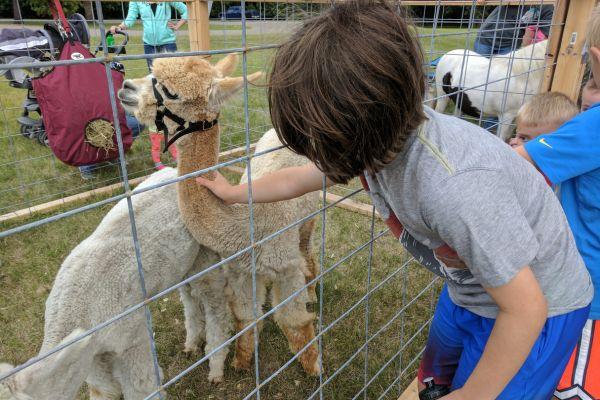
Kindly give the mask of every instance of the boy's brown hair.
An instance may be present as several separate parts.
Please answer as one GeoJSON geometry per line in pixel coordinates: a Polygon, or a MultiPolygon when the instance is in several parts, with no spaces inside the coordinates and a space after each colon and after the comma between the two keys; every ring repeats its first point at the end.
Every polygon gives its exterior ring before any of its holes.
{"type": "Polygon", "coordinates": [[[535,127],[549,124],[560,125],[575,117],[579,113],[579,109],[575,103],[567,96],[558,92],[548,92],[535,95],[526,103],[520,108],[515,121],[517,125],[525,125],[531,127],[535,127]]]}
{"type": "Polygon", "coordinates": [[[306,22],[276,53],[269,84],[268,95],[272,121],[281,141],[295,152],[307,156],[331,180],[337,183],[344,183],[366,170],[372,173],[379,171],[399,153],[412,132],[425,118],[422,106],[425,83],[422,54],[415,30],[408,24],[401,7],[383,0],[350,0],[336,3],[321,15],[306,22]]]}

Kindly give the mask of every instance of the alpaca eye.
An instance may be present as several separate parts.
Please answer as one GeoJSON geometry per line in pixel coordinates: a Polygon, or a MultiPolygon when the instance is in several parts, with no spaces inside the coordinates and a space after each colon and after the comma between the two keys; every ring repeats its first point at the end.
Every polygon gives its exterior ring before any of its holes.
{"type": "Polygon", "coordinates": [[[173,94],[170,92],[169,92],[167,88],[163,85],[162,88],[164,93],[166,97],[172,100],[178,99],[178,95],[177,94],[173,94]]]}

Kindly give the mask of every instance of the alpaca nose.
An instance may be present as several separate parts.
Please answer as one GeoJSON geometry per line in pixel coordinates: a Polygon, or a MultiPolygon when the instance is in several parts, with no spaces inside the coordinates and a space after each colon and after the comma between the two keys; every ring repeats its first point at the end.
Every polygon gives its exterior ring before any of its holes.
{"type": "Polygon", "coordinates": [[[123,89],[134,91],[136,90],[136,86],[133,84],[131,80],[128,79],[124,81],[123,85],[123,89]]]}

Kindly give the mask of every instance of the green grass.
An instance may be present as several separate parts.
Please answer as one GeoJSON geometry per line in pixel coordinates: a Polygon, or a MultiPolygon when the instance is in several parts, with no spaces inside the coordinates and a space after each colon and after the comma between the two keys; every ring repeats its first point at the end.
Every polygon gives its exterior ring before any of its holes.
{"type": "MultiPolygon", "coordinates": [[[[35,141],[26,139],[19,134],[19,127],[16,121],[22,111],[21,104],[25,96],[25,91],[8,87],[4,79],[0,84],[0,112],[3,124],[0,128],[0,147],[5,150],[0,155],[0,215],[117,182],[121,179],[117,166],[107,166],[100,169],[95,180],[91,182],[82,181],[77,169],[63,164],[54,157],[49,149],[41,146],[35,141]]],[[[222,151],[244,145],[245,141],[243,99],[240,95],[225,107],[221,115],[222,141],[222,151]]],[[[249,90],[250,139],[255,142],[270,126],[264,88],[251,86],[249,90]]],[[[152,171],[153,165],[150,158],[150,145],[146,130],[133,145],[127,156],[128,164],[128,176],[133,177],[146,175],[152,171]]],[[[438,53],[465,46],[465,35],[438,37],[435,42],[435,52],[430,57],[430,38],[422,39],[425,54],[428,59],[436,58],[438,53]]],[[[267,70],[273,53],[272,49],[248,52],[248,71],[267,70]]],[[[212,48],[241,48],[241,35],[237,33],[214,35],[212,39],[212,48]]],[[[126,69],[126,77],[132,78],[140,77],[148,73],[145,60],[132,60],[124,62],[126,69]]],[[[255,35],[249,34],[247,40],[249,46],[278,43],[284,38],[280,35],[255,35]]],[[[127,49],[129,54],[143,53],[140,36],[132,36],[127,49]]],[[[188,37],[178,37],[178,48],[183,51],[189,50],[188,37]]],[[[460,31],[447,29],[438,29],[437,33],[455,33],[460,31]]],[[[167,162],[172,161],[169,156],[164,156],[163,161],[167,162]]],[[[419,29],[419,33],[427,33],[431,30],[419,29]]],[[[241,75],[241,64],[235,73],[241,75]]],[[[221,57],[215,56],[215,61],[221,57]]],[[[97,37],[93,42],[98,43],[97,37]]],[[[4,228],[0,222],[0,229],[4,228]]]]}
{"type": "MultiPolygon", "coordinates": [[[[42,340],[44,302],[60,264],[72,248],[92,231],[111,206],[105,206],[30,231],[0,240],[0,247],[5,249],[0,257],[0,327],[0,360],[18,364],[35,355],[42,340]]],[[[371,335],[376,332],[408,302],[416,296],[431,279],[431,274],[413,264],[398,273],[398,269],[406,260],[406,256],[392,236],[387,235],[374,242],[371,287],[375,286],[391,275],[395,275],[369,297],[370,311],[368,315],[371,335]]],[[[417,334],[402,354],[404,366],[417,355],[424,343],[427,331],[415,334],[430,316],[432,302],[439,288],[439,283],[426,292],[369,345],[369,380],[401,347],[402,321],[404,326],[404,341],[417,334]]],[[[368,247],[323,277],[323,325],[329,325],[363,297],[366,291],[369,252],[368,247]]],[[[175,293],[157,301],[152,307],[160,363],[168,379],[198,359],[202,354],[187,356],[181,352],[185,335],[182,308],[175,293]]],[[[365,301],[323,336],[324,379],[330,377],[365,342],[365,301]]],[[[227,366],[225,382],[218,386],[207,385],[207,366],[203,365],[169,390],[169,394],[178,399],[241,399],[254,388],[254,373],[238,372],[227,366]]],[[[348,253],[369,240],[370,218],[337,208],[327,212],[325,267],[330,267],[348,253]]],[[[318,379],[306,377],[298,364],[294,363],[260,392],[264,398],[304,399],[318,387],[318,379]]],[[[260,377],[264,380],[283,365],[291,356],[285,339],[272,320],[268,319],[261,334],[260,349],[260,377]]],[[[324,388],[325,399],[341,399],[352,398],[362,387],[366,356],[364,351],[324,388]]],[[[400,359],[395,359],[369,387],[368,398],[376,398],[397,377],[400,359]]],[[[416,363],[403,376],[402,384],[406,384],[414,375],[416,363]]],[[[396,387],[386,399],[396,399],[400,390],[396,387]]],[[[376,233],[385,228],[380,222],[376,224],[376,233]]],[[[318,303],[313,307],[318,312],[318,303]]]]}
{"type": "MultiPolygon", "coordinates": [[[[0,240],[0,360],[18,364],[35,355],[42,340],[44,303],[58,268],[73,247],[90,234],[112,205],[106,205],[0,240]]],[[[114,167],[102,168],[93,182],[82,182],[77,170],[58,161],[48,149],[21,136],[16,122],[25,91],[9,88],[3,80],[0,92],[0,109],[4,123],[0,130],[0,166],[0,215],[119,181],[119,171],[114,167]]],[[[407,257],[392,236],[385,235],[374,243],[370,287],[395,274],[369,298],[369,311],[367,315],[364,301],[323,336],[324,379],[332,376],[365,341],[365,323],[368,316],[370,335],[379,329],[431,281],[432,275],[412,263],[404,272],[396,273],[407,257]]],[[[408,306],[407,311],[370,343],[368,350],[367,380],[371,379],[399,349],[402,341],[415,336],[399,358],[393,360],[369,386],[366,398],[377,399],[422,348],[427,332],[416,333],[430,317],[433,303],[439,289],[439,283],[408,306]]],[[[362,299],[366,292],[369,252],[368,246],[323,278],[323,325],[327,326],[362,299]]],[[[168,379],[200,358],[201,354],[186,356],[181,352],[184,336],[182,308],[175,293],[151,305],[160,363],[168,379]]],[[[335,208],[327,212],[324,265],[327,269],[370,238],[370,218],[335,208]]],[[[241,399],[255,387],[254,372],[234,372],[228,365],[224,384],[212,387],[206,382],[207,366],[203,365],[168,390],[174,399],[241,399]]],[[[261,390],[262,399],[304,399],[319,387],[318,379],[306,377],[296,362],[261,390]]],[[[260,341],[260,377],[265,380],[291,357],[285,338],[270,318],[265,324],[260,341]]],[[[326,399],[350,399],[363,388],[366,352],[362,352],[323,389],[326,399]]],[[[243,97],[239,96],[227,105],[221,114],[223,150],[245,143],[243,97]]],[[[250,135],[253,142],[270,127],[264,88],[251,87],[249,93],[250,135]]],[[[147,131],[136,141],[127,156],[129,176],[144,176],[152,171],[147,131]]],[[[248,53],[249,72],[267,69],[273,53],[270,49],[248,53]]],[[[212,38],[212,48],[241,48],[241,34],[227,32],[212,38]]],[[[440,52],[464,46],[465,36],[436,38],[435,50],[440,52]]],[[[413,378],[417,364],[413,364],[384,399],[396,399],[402,387],[413,378]]],[[[144,60],[125,62],[127,77],[139,77],[148,73],[144,60]]],[[[248,34],[248,45],[278,43],[286,36],[248,34]]],[[[27,219],[0,223],[0,231],[48,216],[36,214],[27,219]]],[[[132,36],[128,52],[133,54],[142,52],[140,37],[132,36]]],[[[332,192],[343,195],[360,186],[356,181],[347,187],[333,187],[332,192]]],[[[57,213],[84,205],[84,203],[73,203],[53,211],[57,213]]],[[[180,50],[190,49],[186,38],[177,37],[180,50]]],[[[367,196],[362,192],[353,199],[368,202],[367,196]]],[[[319,256],[320,241],[315,240],[315,256],[319,256]]],[[[428,51],[429,39],[423,39],[424,50],[428,51]]],[[[385,228],[377,221],[376,232],[385,228]]],[[[95,196],[88,203],[102,199],[95,196]]],[[[315,236],[320,237],[320,225],[315,236]]],[[[318,303],[312,307],[318,311],[318,303]]]]}

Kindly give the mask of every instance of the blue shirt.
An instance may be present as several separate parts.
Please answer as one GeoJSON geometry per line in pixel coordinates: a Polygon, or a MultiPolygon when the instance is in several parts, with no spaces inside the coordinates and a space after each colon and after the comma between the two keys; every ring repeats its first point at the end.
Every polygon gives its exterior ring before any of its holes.
{"type": "Polygon", "coordinates": [[[123,22],[129,29],[133,26],[137,18],[141,18],[143,26],[143,42],[146,44],[157,46],[176,42],[175,32],[166,25],[172,18],[172,7],[180,12],[181,18],[187,20],[188,17],[186,5],[182,2],[165,2],[157,3],[156,14],[153,13],[150,3],[146,2],[130,2],[127,17],[123,22]]]}
{"type": "Polygon", "coordinates": [[[590,314],[590,319],[600,319],[600,103],[563,125],[554,133],[541,136],[525,144],[525,149],[541,171],[555,184],[560,185],[559,196],[580,253],[591,275],[595,291],[590,314]]]}

